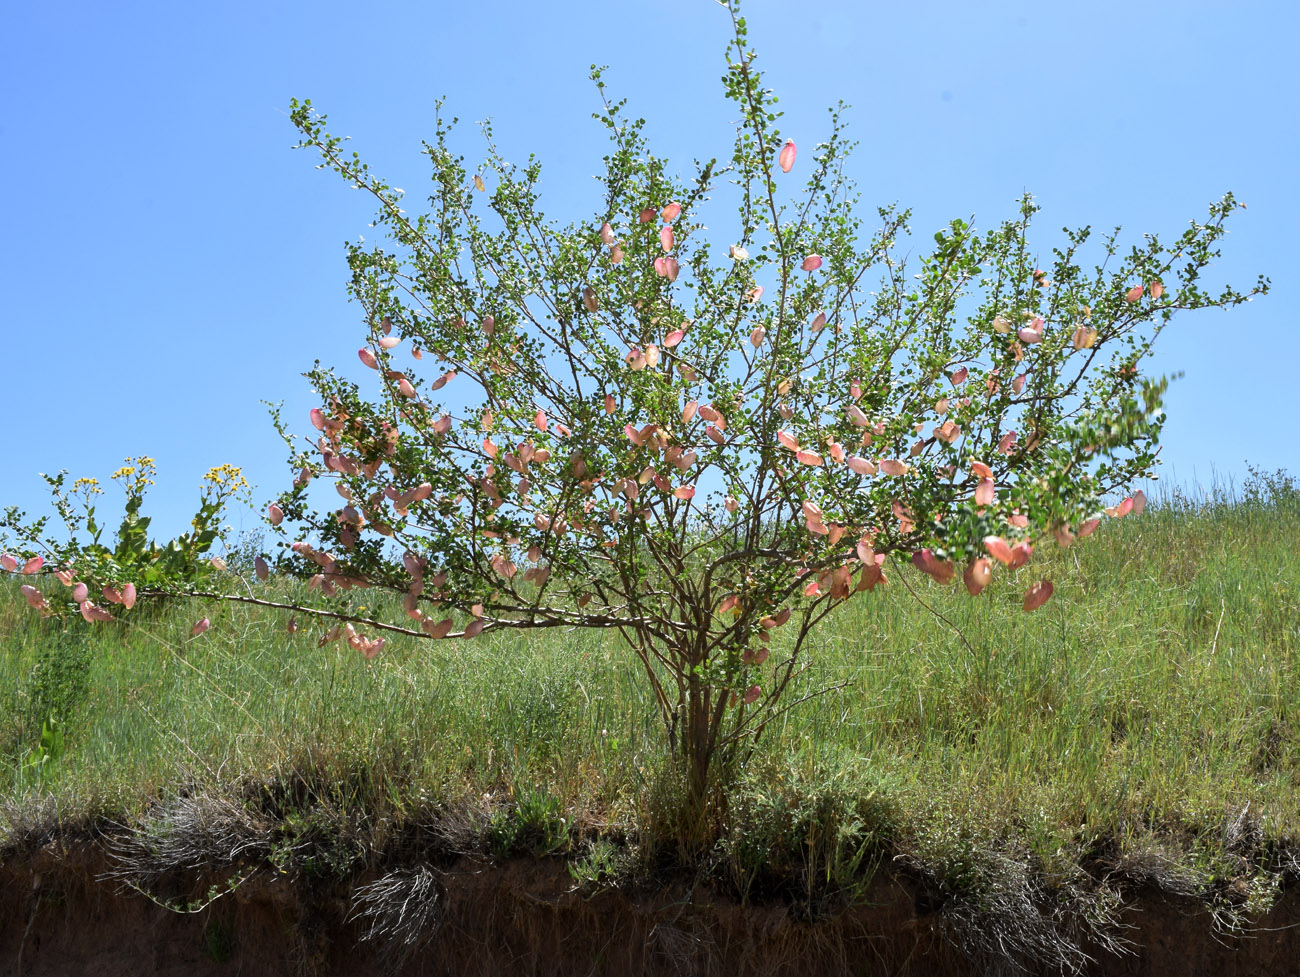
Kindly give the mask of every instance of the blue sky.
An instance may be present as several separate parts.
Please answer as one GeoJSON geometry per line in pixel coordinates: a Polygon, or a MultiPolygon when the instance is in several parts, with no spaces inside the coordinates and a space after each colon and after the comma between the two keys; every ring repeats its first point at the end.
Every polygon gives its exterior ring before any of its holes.
{"type": "MultiPolygon", "coordinates": [[[[0,66],[5,102],[0,124],[7,232],[1,244],[0,376],[9,409],[0,474],[0,502],[41,512],[46,498],[38,471],[107,477],[127,455],[152,454],[161,469],[151,504],[156,529],[167,536],[186,527],[203,471],[225,462],[241,465],[264,501],[292,477],[261,400],[284,400],[288,417],[303,430],[312,398],[302,372],[316,360],[353,368],[363,329],[345,291],[344,241],[366,233],[371,206],[299,151],[286,113],[290,97],[309,98],[380,174],[418,199],[427,177],[419,141],[431,135],[435,98],[466,123],[490,117],[506,157],[544,161],[544,210],[567,221],[592,212],[604,136],[589,116],[600,104],[587,76],[591,62],[608,64],[609,90],[645,119],[658,152],[679,161],[728,152],[734,112],[720,92],[727,14],[710,0],[536,3],[454,4],[134,3],[5,4],[0,66]]],[[[1010,215],[1023,190],[1036,194],[1044,251],[1063,224],[1175,234],[1229,188],[1249,205],[1234,221],[1213,281],[1248,286],[1261,271],[1273,278],[1273,294],[1242,309],[1185,316],[1162,335],[1152,370],[1187,374],[1168,393],[1164,479],[1243,478],[1246,464],[1300,470],[1291,377],[1300,352],[1293,315],[1300,144],[1293,44],[1300,22],[1295,3],[797,3],[750,0],[744,8],[768,83],[780,93],[786,133],[809,148],[826,134],[826,106],[844,98],[859,147],[854,170],[868,204],[896,202],[913,209],[918,246],[955,215],[987,228],[1010,215]]],[[[460,148],[472,159],[481,146],[471,124],[462,127],[460,148]]],[[[232,523],[252,527],[255,516],[232,512],[232,523]]]]}

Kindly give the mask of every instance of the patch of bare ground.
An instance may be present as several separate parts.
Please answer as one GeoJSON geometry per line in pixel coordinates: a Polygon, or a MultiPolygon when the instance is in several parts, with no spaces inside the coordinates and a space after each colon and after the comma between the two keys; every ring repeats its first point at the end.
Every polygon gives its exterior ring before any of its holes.
{"type": "MultiPolygon", "coordinates": [[[[946,975],[1060,973],[1062,964],[1048,966],[971,950],[972,925],[916,876],[880,871],[857,905],[810,923],[780,904],[744,905],[709,888],[680,883],[657,887],[581,890],[560,858],[525,858],[496,863],[471,855],[323,884],[264,868],[234,875],[236,885],[178,873],[146,896],[114,877],[114,862],[99,841],[89,839],[11,855],[0,870],[0,974],[32,977],[339,975],[556,975],[866,975],[946,975]]],[[[1118,953],[1085,940],[1068,969],[1095,975],[1300,975],[1300,896],[1290,888],[1245,936],[1227,937],[1216,930],[1203,901],[1146,888],[1130,892],[1116,915],[1126,949],[1118,953]]],[[[996,931],[984,931],[982,943],[996,942],[996,931]]]]}

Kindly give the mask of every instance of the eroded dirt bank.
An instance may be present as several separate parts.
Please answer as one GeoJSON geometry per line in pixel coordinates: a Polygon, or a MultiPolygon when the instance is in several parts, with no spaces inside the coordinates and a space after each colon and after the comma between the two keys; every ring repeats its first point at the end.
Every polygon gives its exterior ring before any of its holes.
{"type": "MultiPolygon", "coordinates": [[[[400,878],[424,880],[399,891],[376,890],[374,877],[321,886],[260,870],[200,911],[179,914],[103,876],[111,867],[101,850],[90,845],[11,859],[0,871],[0,973],[33,977],[159,975],[170,977],[317,975],[586,975],[979,974],[1014,970],[1008,960],[975,959],[953,944],[954,926],[916,881],[880,873],[867,893],[870,904],[811,924],[784,905],[743,906],[705,890],[682,886],[635,892],[581,893],[560,860],[517,860],[501,866],[472,858],[400,878]],[[357,892],[371,893],[372,902],[358,901],[357,892]]],[[[1090,946],[1094,959],[1082,972],[1100,975],[1300,975],[1300,894],[1291,889],[1247,938],[1215,936],[1203,904],[1150,891],[1136,893],[1121,914],[1133,951],[1120,957],[1090,946]]]]}

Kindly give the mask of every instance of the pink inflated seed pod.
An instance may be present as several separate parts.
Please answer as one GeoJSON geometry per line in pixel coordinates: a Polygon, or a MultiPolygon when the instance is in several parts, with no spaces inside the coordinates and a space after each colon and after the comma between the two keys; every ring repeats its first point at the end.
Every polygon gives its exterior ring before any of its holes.
{"type": "Polygon", "coordinates": [[[817,270],[821,267],[823,260],[821,256],[817,254],[810,254],[805,257],[801,263],[801,270],[808,272],[812,272],[817,270]]]}
{"type": "Polygon", "coordinates": [[[1097,330],[1081,324],[1077,327],[1072,336],[1072,345],[1075,350],[1082,350],[1090,348],[1094,345],[1098,334],[1097,330]]]}
{"type": "Polygon", "coordinates": [[[969,594],[973,596],[978,596],[991,580],[991,565],[988,558],[981,557],[972,561],[963,574],[963,581],[969,594]]]}
{"type": "Polygon", "coordinates": [[[1120,518],[1126,515],[1132,510],[1133,504],[1132,497],[1124,499],[1118,506],[1108,507],[1104,510],[1107,515],[1113,518],[1120,518]]]}
{"type": "Polygon", "coordinates": [[[80,612],[84,620],[90,623],[113,621],[113,616],[106,610],[96,606],[89,601],[85,601],[80,604],[80,612]]]}
{"type": "Polygon", "coordinates": [[[986,536],[983,541],[985,548],[992,557],[1005,565],[1009,565],[1012,560],[1012,548],[1004,538],[997,536],[986,536]]]}
{"type": "Polygon", "coordinates": [[[1044,605],[1051,598],[1053,591],[1053,584],[1046,580],[1041,580],[1032,585],[1026,593],[1023,604],[1024,611],[1030,612],[1044,605]]]}
{"type": "Polygon", "coordinates": [[[679,273],[680,266],[677,260],[670,256],[665,256],[655,259],[654,266],[656,275],[660,277],[667,278],[670,282],[675,280],[679,273]]]}
{"type": "Polygon", "coordinates": [[[1032,556],[1033,546],[1026,541],[1019,541],[1011,547],[1011,558],[1008,565],[1012,570],[1026,564],[1032,556]]]}
{"type": "Polygon", "coordinates": [[[371,350],[364,347],[358,350],[358,356],[363,364],[372,369],[378,369],[379,365],[375,356],[371,350]]]}
{"type": "Polygon", "coordinates": [[[453,619],[448,618],[436,623],[431,620],[425,620],[420,627],[432,638],[437,639],[445,638],[450,632],[453,626],[453,619]]]}
{"type": "Polygon", "coordinates": [[[795,162],[797,153],[797,149],[793,140],[788,140],[779,153],[778,162],[782,171],[786,173],[790,172],[795,162]]]}

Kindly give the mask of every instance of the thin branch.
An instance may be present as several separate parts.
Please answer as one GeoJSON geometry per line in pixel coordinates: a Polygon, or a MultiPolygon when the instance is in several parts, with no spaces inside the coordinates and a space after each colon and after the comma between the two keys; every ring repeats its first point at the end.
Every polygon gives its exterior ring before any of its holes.
{"type": "Polygon", "coordinates": [[[948,625],[960,638],[972,657],[977,657],[975,650],[959,627],[947,617],[926,603],[907,581],[905,571],[897,576],[916,600],[932,614],[948,625]]]}

